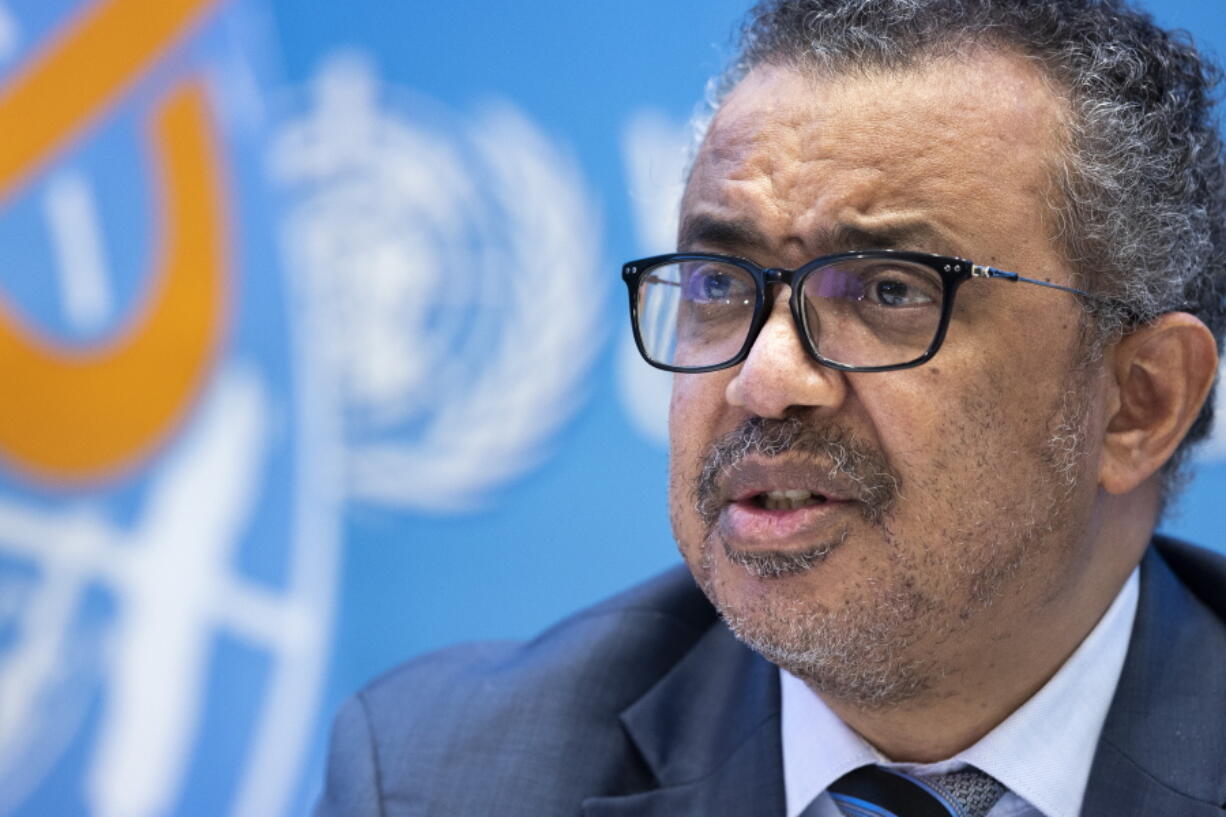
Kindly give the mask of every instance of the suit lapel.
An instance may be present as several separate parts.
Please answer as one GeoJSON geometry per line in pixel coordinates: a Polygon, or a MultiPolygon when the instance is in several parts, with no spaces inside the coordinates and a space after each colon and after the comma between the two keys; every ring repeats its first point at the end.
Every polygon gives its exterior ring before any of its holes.
{"type": "Polygon", "coordinates": [[[622,724],[661,786],[657,789],[628,796],[591,798],[583,803],[585,817],[680,817],[685,814],[706,817],[780,817],[785,812],[780,737],[780,702],[777,669],[735,640],[724,624],[716,624],[668,674],[621,715],[622,724]]]}
{"type": "Polygon", "coordinates": [[[1182,585],[1162,555],[1152,546],[1143,561],[1137,616],[1124,668],[1096,751],[1082,812],[1085,817],[1221,817],[1226,797],[1226,735],[1221,714],[1226,706],[1226,633],[1219,619],[1182,585]]]}
{"type": "MultiPolygon", "coordinates": [[[[1181,583],[1162,554],[1151,547],[1143,562],[1137,616],[1125,665],[1097,748],[1082,809],[1082,817],[1222,817],[1226,794],[1226,736],[1221,713],[1226,710],[1226,631],[1220,619],[1183,585],[1200,581],[1215,566],[1188,564],[1189,577],[1181,583]]],[[[621,715],[622,724],[661,787],[627,796],[589,798],[583,803],[584,817],[780,817],[785,809],[780,739],[780,705],[777,669],[736,641],[723,624],[715,624],[670,672],[621,715]]],[[[1160,541],[1165,554],[1178,565],[1191,558],[1160,541]]],[[[1217,593],[1226,583],[1226,575],[1200,582],[1217,593]]]]}

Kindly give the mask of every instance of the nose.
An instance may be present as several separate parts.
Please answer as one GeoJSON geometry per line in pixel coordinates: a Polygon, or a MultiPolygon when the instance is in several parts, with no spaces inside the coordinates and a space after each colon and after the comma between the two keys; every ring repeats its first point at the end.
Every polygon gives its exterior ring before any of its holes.
{"type": "Polygon", "coordinates": [[[848,384],[844,372],[821,365],[807,353],[789,308],[787,287],[779,287],[770,313],[748,356],[727,386],[725,396],[728,403],[761,417],[782,418],[796,409],[819,410],[824,413],[833,413],[845,400],[848,384]]]}

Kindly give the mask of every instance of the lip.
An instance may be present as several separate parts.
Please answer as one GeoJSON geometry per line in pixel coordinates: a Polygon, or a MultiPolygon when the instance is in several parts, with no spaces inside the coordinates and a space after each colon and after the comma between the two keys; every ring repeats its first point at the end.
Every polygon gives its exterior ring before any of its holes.
{"type": "Polygon", "coordinates": [[[746,459],[730,469],[721,487],[720,496],[722,502],[738,503],[748,501],[759,494],[777,490],[801,489],[824,496],[829,503],[845,502],[855,499],[853,487],[844,479],[837,479],[828,468],[816,463],[791,460],[785,461],[746,459]]]}
{"type": "Polygon", "coordinates": [[[739,549],[784,551],[791,549],[810,548],[816,543],[830,538],[836,533],[835,526],[850,513],[859,513],[861,507],[854,484],[825,465],[811,461],[748,458],[730,469],[719,487],[721,505],[717,525],[726,542],[739,549]],[[821,503],[794,509],[770,510],[758,504],[756,498],[765,492],[802,489],[825,498],[821,503]]]}
{"type": "Polygon", "coordinates": [[[718,526],[725,541],[739,549],[783,551],[811,547],[817,542],[830,538],[835,532],[836,521],[850,512],[859,512],[857,503],[845,500],[828,500],[823,503],[790,510],[770,510],[760,507],[751,499],[728,503],[720,512],[718,526]]]}

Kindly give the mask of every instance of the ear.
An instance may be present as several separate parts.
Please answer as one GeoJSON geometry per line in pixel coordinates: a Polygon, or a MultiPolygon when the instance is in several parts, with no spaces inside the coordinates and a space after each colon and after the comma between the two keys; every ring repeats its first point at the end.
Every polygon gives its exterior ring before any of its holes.
{"type": "Polygon", "coordinates": [[[1099,477],[1101,486],[1111,494],[1127,494],[1157,472],[1171,456],[1197,417],[1214,381],[1218,358],[1215,340],[1207,327],[1195,316],[1181,311],[1166,314],[1126,335],[1108,352],[1114,389],[1109,405],[1099,477]]]}

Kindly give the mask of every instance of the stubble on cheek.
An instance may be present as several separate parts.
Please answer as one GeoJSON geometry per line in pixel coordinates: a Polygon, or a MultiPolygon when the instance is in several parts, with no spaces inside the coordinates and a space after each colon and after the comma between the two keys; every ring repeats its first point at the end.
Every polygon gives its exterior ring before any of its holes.
{"type": "Polygon", "coordinates": [[[907,657],[913,646],[924,634],[923,623],[937,605],[915,574],[921,568],[894,536],[892,514],[902,483],[880,454],[834,428],[809,426],[795,419],[781,421],[753,418],[717,440],[702,454],[675,449],[670,471],[673,523],[681,549],[697,581],[739,639],[771,661],[797,675],[825,693],[875,708],[913,699],[927,691],[941,671],[927,660],[907,657]],[[830,532],[829,541],[815,542],[810,550],[743,554],[724,541],[717,523],[719,508],[713,504],[721,477],[748,455],[766,458],[785,455],[809,458],[829,476],[854,486],[861,508],[859,525],[830,532]],[[858,550],[862,564],[856,574],[823,575],[821,564],[829,553],[844,548],[858,550]],[[836,592],[821,591],[822,582],[837,581],[843,585],[836,592]]]}
{"type": "MultiPolygon", "coordinates": [[[[929,697],[948,669],[919,645],[932,635],[929,625],[940,608],[940,601],[928,595],[913,573],[914,566],[894,542],[886,542],[887,559],[874,558],[875,574],[858,579],[838,578],[842,585],[828,604],[804,591],[823,579],[820,566],[812,574],[796,579],[804,584],[746,596],[730,586],[729,578],[716,570],[709,573],[709,591],[734,635],[768,660],[800,678],[819,693],[872,711],[899,708],[929,697]]],[[[866,543],[851,541],[845,546],[862,548],[866,543]]]]}
{"type": "Polygon", "coordinates": [[[693,446],[673,440],[669,458],[669,511],[670,523],[675,542],[681,555],[700,586],[704,586],[705,577],[701,562],[702,534],[692,510],[695,479],[689,473],[697,468],[693,463],[699,458],[693,446]]]}
{"type": "MultiPolygon", "coordinates": [[[[906,491],[894,476],[892,501],[883,505],[874,525],[871,512],[851,535],[842,534],[836,548],[850,555],[855,549],[857,568],[826,576],[821,554],[772,578],[758,578],[728,554],[702,483],[718,458],[710,444],[674,439],[670,468],[670,513],[678,544],[697,581],[738,637],[765,657],[809,682],[816,690],[872,709],[905,706],[939,695],[943,680],[983,659],[976,654],[992,640],[1024,627],[1030,611],[1049,602],[1055,591],[1046,585],[1071,559],[1068,550],[1077,533],[1078,491],[1085,487],[1088,404],[1084,381],[1074,373],[1044,398],[1006,382],[1019,374],[988,370],[974,383],[964,383],[961,395],[940,415],[940,428],[928,428],[909,450],[894,447],[897,471],[907,474],[906,491]],[[836,592],[820,589],[825,580],[841,582],[836,592]],[[1006,400],[1009,393],[1024,398],[1026,405],[1006,400]]],[[[725,455],[745,441],[727,440],[725,455]]],[[[773,420],[757,430],[770,432],[773,420]]]]}

